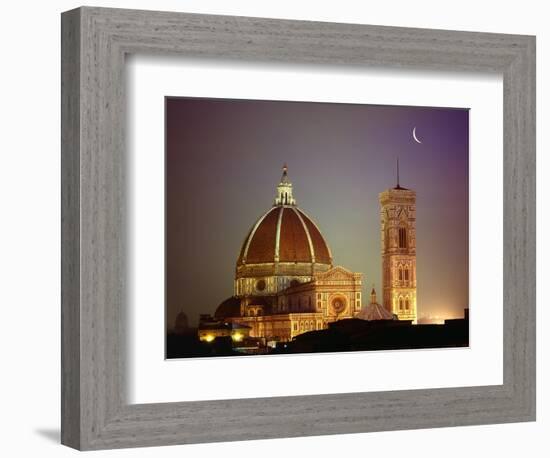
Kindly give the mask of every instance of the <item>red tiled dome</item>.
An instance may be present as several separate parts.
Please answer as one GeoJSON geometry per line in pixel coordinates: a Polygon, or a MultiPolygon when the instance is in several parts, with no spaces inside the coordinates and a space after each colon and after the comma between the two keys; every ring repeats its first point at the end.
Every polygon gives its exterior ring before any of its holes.
{"type": "Polygon", "coordinates": [[[331,254],[327,244],[316,225],[311,219],[295,206],[280,205],[272,208],[258,220],[251,230],[243,243],[237,264],[255,264],[281,262],[299,262],[327,264],[331,264],[331,254]]]}

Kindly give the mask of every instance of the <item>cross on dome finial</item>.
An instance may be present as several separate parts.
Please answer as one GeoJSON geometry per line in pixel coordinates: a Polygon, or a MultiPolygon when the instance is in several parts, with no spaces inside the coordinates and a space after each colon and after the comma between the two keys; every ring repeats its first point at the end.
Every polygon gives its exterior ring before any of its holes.
{"type": "Polygon", "coordinates": [[[287,171],[288,171],[288,168],[285,162],[282,169],[283,171],[283,173],[281,179],[281,183],[284,183],[289,182],[287,171]]]}
{"type": "Polygon", "coordinates": [[[297,201],[293,198],[292,189],[292,184],[288,177],[288,168],[286,163],[284,163],[283,168],[283,172],[280,183],[277,187],[277,194],[274,205],[276,206],[289,205],[295,206],[297,201]]]}

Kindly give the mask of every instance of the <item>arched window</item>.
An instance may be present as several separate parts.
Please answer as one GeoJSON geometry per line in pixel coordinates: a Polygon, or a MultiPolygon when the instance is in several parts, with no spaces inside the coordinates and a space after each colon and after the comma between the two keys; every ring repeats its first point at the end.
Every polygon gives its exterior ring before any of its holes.
{"type": "Polygon", "coordinates": [[[407,237],[407,232],[406,228],[402,227],[400,227],[399,230],[399,248],[407,248],[408,244],[407,237]]]}
{"type": "Polygon", "coordinates": [[[399,280],[402,281],[403,279],[403,270],[401,266],[399,268],[399,280]]]}
{"type": "Polygon", "coordinates": [[[405,309],[408,310],[410,309],[410,304],[409,299],[408,297],[405,301],[405,309]]]}
{"type": "Polygon", "coordinates": [[[408,281],[409,279],[409,270],[408,265],[406,268],[405,266],[404,277],[405,281],[408,281]]]}
{"type": "Polygon", "coordinates": [[[403,310],[403,298],[399,298],[399,309],[402,310],[403,310]]]}

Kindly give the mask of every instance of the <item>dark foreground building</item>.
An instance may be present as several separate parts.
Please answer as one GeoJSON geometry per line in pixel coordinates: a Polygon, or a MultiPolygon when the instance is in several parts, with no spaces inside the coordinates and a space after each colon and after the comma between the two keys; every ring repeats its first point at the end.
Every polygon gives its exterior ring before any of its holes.
{"type": "Polygon", "coordinates": [[[197,328],[189,328],[189,332],[182,334],[170,333],[167,339],[167,358],[250,355],[255,354],[284,354],[353,351],[364,351],[464,347],[469,346],[469,321],[467,311],[464,319],[445,320],[445,324],[414,325],[411,321],[388,319],[369,321],[357,318],[341,320],[329,324],[328,329],[310,331],[295,337],[292,341],[278,343],[274,348],[261,339],[249,338],[237,341],[228,336],[220,336],[209,342],[199,340],[197,328]]]}

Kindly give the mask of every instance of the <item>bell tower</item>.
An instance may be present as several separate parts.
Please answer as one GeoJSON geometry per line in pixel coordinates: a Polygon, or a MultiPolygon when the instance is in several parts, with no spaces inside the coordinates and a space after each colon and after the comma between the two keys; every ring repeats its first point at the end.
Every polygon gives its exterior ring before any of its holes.
{"type": "Polygon", "coordinates": [[[417,316],[416,251],[416,195],[415,191],[402,187],[399,182],[399,162],[397,162],[397,185],[379,194],[381,223],[382,282],[383,288],[383,304],[386,309],[397,316],[401,320],[412,320],[416,324],[417,316]]]}

